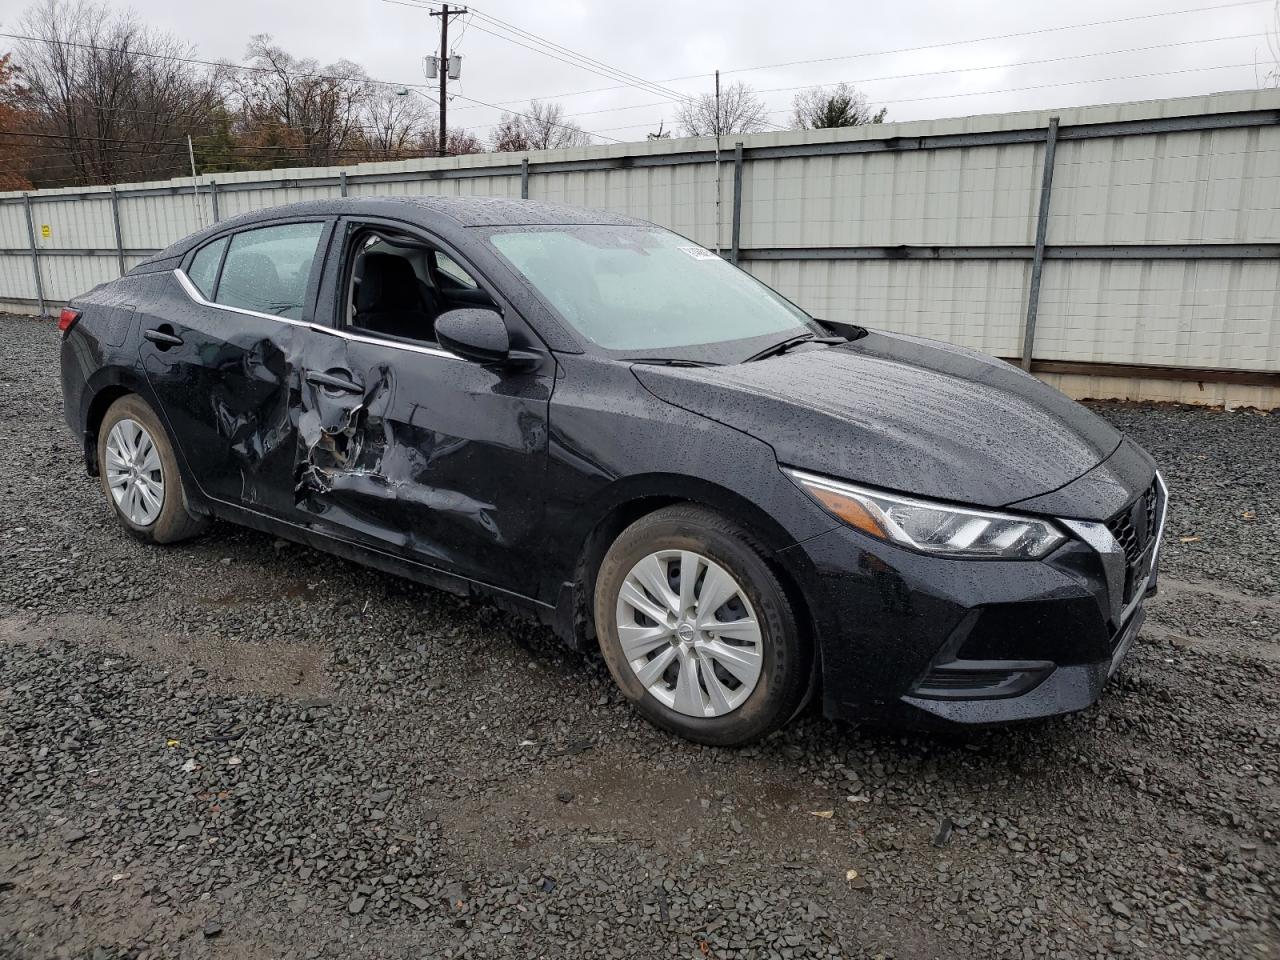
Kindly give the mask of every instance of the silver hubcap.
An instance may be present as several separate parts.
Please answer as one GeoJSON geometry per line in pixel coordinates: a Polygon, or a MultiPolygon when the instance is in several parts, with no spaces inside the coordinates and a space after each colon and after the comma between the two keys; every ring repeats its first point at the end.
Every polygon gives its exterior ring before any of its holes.
{"type": "Polygon", "coordinates": [[[616,624],[623,653],[631,669],[652,696],[671,709],[693,717],[719,717],[736,709],[748,698],[758,683],[763,659],[762,635],[755,613],[743,589],[726,570],[704,556],[690,551],[666,550],[650,554],[635,565],[625,579],[616,605],[616,624]]]}
{"type": "Polygon", "coordinates": [[[153,439],[142,425],[131,419],[122,419],[113,426],[107,438],[105,463],[108,486],[117,508],[133,523],[139,526],[147,526],[154,522],[160,514],[164,501],[164,480],[161,462],[153,439]]]}

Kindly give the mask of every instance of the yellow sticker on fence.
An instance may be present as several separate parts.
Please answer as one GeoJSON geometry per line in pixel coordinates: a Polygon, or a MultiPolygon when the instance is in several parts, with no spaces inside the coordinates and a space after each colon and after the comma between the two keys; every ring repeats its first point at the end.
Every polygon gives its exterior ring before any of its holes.
{"type": "Polygon", "coordinates": [[[41,224],[41,234],[42,238],[47,239],[51,239],[51,226],[48,224],[41,224]]]}

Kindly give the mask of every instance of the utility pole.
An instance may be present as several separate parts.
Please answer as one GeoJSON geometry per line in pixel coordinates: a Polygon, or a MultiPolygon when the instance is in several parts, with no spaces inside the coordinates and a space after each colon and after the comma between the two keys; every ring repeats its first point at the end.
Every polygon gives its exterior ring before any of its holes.
{"type": "Polygon", "coordinates": [[[448,4],[443,4],[441,11],[433,11],[428,15],[441,18],[441,32],[439,62],[439,126],[438,155],[442,157],[447,155],[446,145],[447,131],[447,83],[449,76],[448,28],[450,17],[465,14],[468,9],[464,7],[451,9],[448,4]]]}
{"type": "Polygon", "coordinates": [[[721,105],[720,82],[720,72],[717,68],[715,71],[715,126],[714,131],[718,139],[722,131],[721,128],[721,105]]]}
{"type": "Polygon", "coordinates": [[[715,140],[714,164],[716,193],[715,200],[715,252],[720,255],[721,249],[721,177],[720,154],[721,121],[720,72],[717,68],[715,74],[715,122],[714,126],[715,140]]]}
{"type": "Polygon", "coordinates": [[[187,137],[192,177],[193,193],[193,203],[198,222],[202,228],[204,225],[204,219],[203,208],[200,202],[196,165],[194,158],[194,153],[191,135],[188,133],[187,137]]]}

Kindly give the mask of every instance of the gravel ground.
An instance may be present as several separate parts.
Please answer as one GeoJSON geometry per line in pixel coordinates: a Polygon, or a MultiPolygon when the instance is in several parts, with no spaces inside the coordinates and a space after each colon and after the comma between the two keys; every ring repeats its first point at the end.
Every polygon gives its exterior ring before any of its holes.
{"type": "Polygon", "coordinates": [[[1099,707],[1055,722],[953,738],[891,735],[807,717],[757,748],[733,751],[696,747],[651,729],[618,700],[601,662],[563,650],[548,633],[499,612],[221,523],[197,543],[146,549],[117,529],[61,420],[53,325],[0,317],[0,492],[0,955],[7,957],[671,957],[697,959],[743,957],[1280,957],[1280,417],[1182,408],[1098,405],[1161,461],[1173,492],[1162,588],[1143,636],[1099,707]]]}

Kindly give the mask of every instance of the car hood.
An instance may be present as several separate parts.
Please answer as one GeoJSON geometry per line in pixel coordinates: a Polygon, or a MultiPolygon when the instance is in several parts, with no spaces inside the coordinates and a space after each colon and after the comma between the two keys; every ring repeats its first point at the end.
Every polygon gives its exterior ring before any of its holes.
{"type": "Polygon", "coordinates": [[[834,347],[804,348],[767,360],[722,367],[633,367],[636,376],[647,389],[662,400],[738,429],[771,445],[782,464],[895,491],[984,506],[1002,506],[1057,490],[1089,471],[1116,451],[1123,436],[1098,416],[1014,366],[975,351],[908,336],[873,331],[863,338],[834,347]]]}

